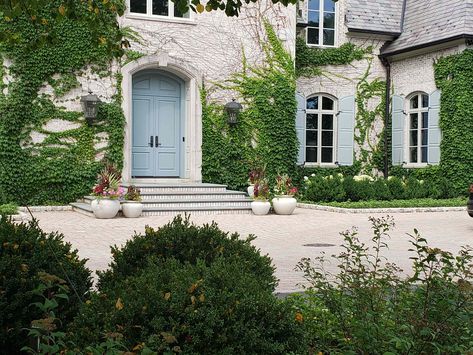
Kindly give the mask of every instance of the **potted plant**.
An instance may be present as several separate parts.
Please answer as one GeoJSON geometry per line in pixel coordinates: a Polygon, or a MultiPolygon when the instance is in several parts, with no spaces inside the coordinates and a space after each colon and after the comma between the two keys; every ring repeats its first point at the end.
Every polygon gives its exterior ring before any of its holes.
{"type": "Polygon", "coordinates": [[[292,185],[292,179],[286,174],[282,175],[278,175],[276,179],[276,184],[274,188],[274,194],[275,196],[272,200],[273,207],[276,214],[283,215],[291,215],[296,207],[297,202],[294,196],[297,192],[297,188],[292,185]]]}
{"type": "Polygon", "coordinates": [[[127,189],[125,196],[125,200],[122,204],[122,212],[125,217],[130,218],[138,218],[141,214],[143,209],[143,205],[141,201],[140,189],[133,185],[130,185],[127,189]]]}
{"type": "Polygon", "coordinates": [[[251,206],[252,210],[255,215],[265,215],[269,212],[271,205],[269,201],[269,187],[268,183],[266,179],[262,179],[255,182],[254,189],[254,196],[253,194],[254,201],[251,202],[251,206]]]}
{"type": "Polygon", "coordinates": [[[265,166],[261,167],[262,166],[255,166],[255,167],[251,169],[249,173],[249,177],[248,181],[249,185],[247,189],[247,194],[248,192],[249,197],[254,197],[254,187],[257,182],[262,179],[264,179],[265,173],[265,166]]]}
{"type": "Polygon", "coordinates": [[[121,174],[113,165],[107,164],[99,175],[97,184],[94,186],[92,194],[96,199],[91,202],[91,207],[95,217],[101,219],[115,218],[120,208],[120,203],[119,199],[123,196],[124,189],[120,186],[121,180],[121,174]]]}

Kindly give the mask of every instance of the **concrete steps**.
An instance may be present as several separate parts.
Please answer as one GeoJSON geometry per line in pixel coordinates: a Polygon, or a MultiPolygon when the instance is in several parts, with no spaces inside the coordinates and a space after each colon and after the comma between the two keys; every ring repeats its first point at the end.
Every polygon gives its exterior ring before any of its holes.
{"type": "MultiPolygon", "coordinates": [[[[252,200],[243,192],[226,190],[226,185],[191,183],[182,183],[178,184],[134,184],[141,190],[142,202],[144,206],[142,215],[146,216],[153,215],[166,215],[181,214],[187,212],[194,214],[251,214],[251,208],[250,204],[252,200]]],[[[73,210],[89,216],[94,216],[90,204],[94,197],[92,196],[85,196],[84,198],[73,203],[71,203],[73,210]]],[[[122,184],[126,188],[129,184],[122,184]]]]}

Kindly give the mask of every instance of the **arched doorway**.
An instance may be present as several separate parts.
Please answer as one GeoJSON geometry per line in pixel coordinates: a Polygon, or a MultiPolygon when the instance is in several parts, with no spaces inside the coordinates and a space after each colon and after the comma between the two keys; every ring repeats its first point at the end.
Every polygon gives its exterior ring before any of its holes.
{"type": "Polygon", "coordinates": [[[181,177],[182,169],[184,132],[183,122],[184,82],[174,75],[157,70],[143,70],[132,76],[132,121],[131,178],[142,178],[165,177],[167,178],[181,177]]]}

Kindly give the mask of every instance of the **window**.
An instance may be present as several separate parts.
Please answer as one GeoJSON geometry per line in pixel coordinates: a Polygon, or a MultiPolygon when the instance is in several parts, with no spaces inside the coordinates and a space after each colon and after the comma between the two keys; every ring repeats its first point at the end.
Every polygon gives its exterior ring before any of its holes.
{"type": "Polygon", "coordinates": [[[322,46],[335,46],[335,39],[336,7],[336,3],[331,0],[308,0],[308,16],[307,39],[306,37],[307,44],[322,46]]]}
{"type": "Polygon", "coordinates": [[[174,7],[174,3],[170,0],[129,0],[129,12],[133,14],[139,14],[151,16],[161,16],[183,18],[189,18],[189,12],[183,13],[179,12],[178,9],[174,7]]]}
{"type": "Polygon", "coordinates": [[[408,139],[409,145],[408,150],[408,155],[409,163],[428,163],[428,141],[429,107],[429,96],[424,93],[419,93],[410,97],[408,109],[408,139]]]}
{"type": "Polygon", "coordinates": [[[329,97],[324,95],[316,95],[307,99],[306,110],[305,141],[305,159],[306,163],[333,163],[335,152],[335,138],[336,120],[335,101],[329,97]]]}

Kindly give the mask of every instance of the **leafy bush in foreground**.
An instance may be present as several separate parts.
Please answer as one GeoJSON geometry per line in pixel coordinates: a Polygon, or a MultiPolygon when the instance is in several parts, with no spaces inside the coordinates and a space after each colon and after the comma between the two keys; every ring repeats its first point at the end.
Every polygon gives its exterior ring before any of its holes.
{"type": "Polygon", "coordinates": [[[457,256],[439,249],[429,247],[426,240],[415,231],[411,237],[413,268],[413,277],[402,278],[398,267],[386,261],[382,254],[387,245],[385,240],[394,222],[389,218],[371,219],[374,233],[370,247],[360,241],[356,230],[342,232],[344,240],[343,251],[334,257],[340,271],[334,275],[327,271],[327,261],[323,255],[314,260],[304,259],[297,265],[311,285],[304,294],[295,296],[291,300],[306,328],[306,337],[315,352],[354,354],[463,354],[473,352],[473,249],[464,247],[457,256]]]}
{"type": "MultiPolygon", "coordinates": [[[[47,234],[40,229],[36,221],[28,223],[15,224],[7,218],[1,218],[0,223],[0,349],[6,354],[16,354],[25,343],[26,332],[25,328],[30,327],[31,321],[41,318],[42,314],[32,303],[39,301],[39,297],[33,292],[40,282],[42,271],[65,279],[64,272],[68,275],[71,284],[65,284],[69,289],[73,286],[81,297],[88,291],[91,286],[90,272],[85,266],[85,260],[79,258],[76,250],[72,249],[70,244],[63,241],[63,236],[55,233],[47,234]]],[[[80,301],[75,294],[71,294],[69,303],[60,306],[57,310],[58,317],[63,325],[71,320],[76,314],[80,305],[80,301]]]]}
{"type": "Polygon", "coordinates": [[[197,226],[191,223],[188,217],[177,216],[172,222],[156,230],[147,226],[144,235],[136,235],[126,243],[124,248],[112,247],[112,253],[113,259],[109,270],[99,273],[99,289],[103,290],[116,281],[140,271],[146,264],[146,260],[150,257],[164,259],[173,258],[181,262],[195,264],[199,259],[208,266],[217,259],[230,257],[240,259],[241,272],[251,273],[255,279],[259,280],[260,284],[270,291],[274,291],[277,281],[274,275],[274,268],[269,257],[260,255],[259,251],[250,243],[255,237],[251,236],[246,239],[240,239],[238,233],[230,234],[219,229],[216,223],[197,226]]]}
{"type": "Polygon", "coordinates": [[[304,348],[301,324],[295,318],[295,313],[286,302],[279,300],[256,279],[252,273],[244,272],[245,266],[240,258],[219,258],[210,264],[197,260],[195,264],[183,263],[172,258],[151,260],[148,266],[131,276],[118,280],[104,293],[96,294],[85,307],[70,329],[70,335],[77,347],[81,349],[88,345],[99,343],[105,334],[120,334],[126,347],[130,349],[145,345],[154,352],[170,354],[182,352],[188,354],[285,354],[291,351],[302,352],[304,348]]]}

